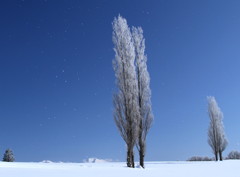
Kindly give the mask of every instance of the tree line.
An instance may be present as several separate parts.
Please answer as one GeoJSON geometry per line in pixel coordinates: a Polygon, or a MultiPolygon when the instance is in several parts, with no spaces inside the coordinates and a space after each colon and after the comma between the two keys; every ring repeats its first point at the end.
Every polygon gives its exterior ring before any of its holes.
{"type": "MultiPolygon", "coordinates": [[[[238,151],[232,151],[223,159],[228,160],[239,160],[240,158],[240,152],[238,151]]],[[[198,156],[194,156],[186,160],[189,161],[214,161],[216,160],[214,156],[214,158],[204,157],[198,156]]]]}

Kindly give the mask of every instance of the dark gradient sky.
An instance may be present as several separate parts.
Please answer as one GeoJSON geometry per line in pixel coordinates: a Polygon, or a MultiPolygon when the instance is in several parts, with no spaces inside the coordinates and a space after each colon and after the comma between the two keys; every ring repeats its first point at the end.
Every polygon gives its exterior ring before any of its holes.
{"type": "Polygon", "coordinates": [[[17,161],[40,161],[44,160],[80,162],[87,157],[108,158],[121,161],[125,160],[125,146],[114,124],[112,113],[112,95],[115,89],[115,80],[111,62],[114,57],[112,38],[112,29],[111,24],[114,17],[120,14],[127,19],[130,26],[142,26],[146,40],[146,52],[148,56],[148,68],[151,78],[152,101],[155,120],[148,137],[147,152],[146,160],[184,160],[194,155],[212,156],[207,140],[208,117],[206,96],[215,96],[224,114],[224,122],[229,145],[224,154],[232,150],[240,150],[240,47],[240,1],[236,0],[227,1],[217,0],[181,0],[130,0],[85,0],[35,0],[0,0],[0,107],[0,154],[8,147],[13,148],[17,161]]]}

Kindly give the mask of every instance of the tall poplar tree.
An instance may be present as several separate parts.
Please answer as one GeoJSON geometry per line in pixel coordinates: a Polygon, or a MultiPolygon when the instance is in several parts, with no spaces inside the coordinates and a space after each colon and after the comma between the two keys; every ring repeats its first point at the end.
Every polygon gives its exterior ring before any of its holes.
{"type": "Polygon", "coordinates": [[[118,129],[121,135],[127,146],[127,167],[134,167],[134,152],[133,150],[137,140],[138,136],[138,123],[140,115],[139,111],[138,98],[137,100],[138,89],[136,76],[135,63],[134,65],[135,57],[135,50],[131,33],[130,29],[127,24],[127,21],[119,15],[118,17],[114,19],[112,26],[113,26],[113,39],[115,55],[115,59],[113,61],[113,65],[116,79],[116,83],[118,90],[114,95],[113,99],[114,107],[114,118],[118,129]]]}
{"type": "Polygon", "coordinates": [[[208,112],[210,120],[210,123],[208,131],[208,142],[215,156],[215,160],[218,161],[218,159],[223,160],[222,155],[222,153],[225,149],[228,143],[225,135],[223,123],[223,114],[218,106],[218,105],[214,97],[210,96],[208,98],[207,96],[208,104],[208,112]]]}
{"type": "Polygon", "coordinates": [[[153,116],[151,106],[151,98],[150,81],[150,77],[147,68],[147,57],[145,54],[145,40],[143,36],[143,31],[141,27],[135,28],[137,27],[133,27],[132,30],[132,35],[134,43],[135,51],[135,62],[137,78],[138,92],[138,100],[140,116],[139,119],[139,123],[137,147],[137,148],[139,152],[140,164],[144,169],[144,159],[146,151],[146,138],[149,130],[151,126],[153,120],[153,116]]]}

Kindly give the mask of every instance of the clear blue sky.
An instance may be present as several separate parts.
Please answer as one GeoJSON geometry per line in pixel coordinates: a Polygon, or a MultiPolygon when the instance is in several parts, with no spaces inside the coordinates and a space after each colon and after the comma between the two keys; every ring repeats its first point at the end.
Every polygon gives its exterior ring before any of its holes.
{"type": "Polygon", "coordinates": [[[215,96],[224,115],[225,128],[229,143],[224,155],[233,150],[240,150],[240,29],[240,1],[236,0],[227,1],[215,0],[181,0],[147,0],[94,0],[40,0],[36,1],[26,0],[1,0],[0,5],[0,102],[0,156],[8,147],[13,148],[17,161],[40,161],[44,160],[80,162],[87,157],[108,158],[124,161],[126,147],[115,126],[112,115],[112,95],[115,89],[115,80],[111,62],[114,57],[111,23],[114,17],[120,14],[127,19],[130,26],[142,26],[146,40],[146,52],[148,56],[148,69],[151,77],[152,103],[155,120],[148,136],[146,160],[185,160],[193,155],[212,156],[210,148],[207,143],[207,131],[209,120],[207,112],[207,105],[206,96],[215,96]]]}

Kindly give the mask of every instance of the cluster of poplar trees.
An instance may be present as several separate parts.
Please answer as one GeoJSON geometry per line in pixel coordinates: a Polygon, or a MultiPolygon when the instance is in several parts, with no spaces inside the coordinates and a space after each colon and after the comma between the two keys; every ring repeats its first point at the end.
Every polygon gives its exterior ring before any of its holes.
{"type": "MultiPolygon", "coordinates": [[[[146,149],[146,137],[153,121],[153,117],[151,105],[151,91],[149,86],[150,82],[150,77],[147,68],[147,57],[145,53],[145,40],[143,36],[143,31],[141,27],[134,27],[130,28],[127,23],[126,19],[125,19],[119,15],[112,23],[113,31],[113,40],[115,55],[113,62],[113,67],[115,72],[117,91],[113,96],[114,112],[114,119],[117,127],[121,135],[127,146],[127,166],[133,168],[135,167],[134,158],[134,147],[136,146],[139,153],[140,166],[144,168],[144,160],[146,149]]],[[[215,156],[215,160],[222,159],[222,153],[225,149],[227,145],[227,140],[225,136],[223,122],[222,123],[223,115],[214,97],[207,97],[208,103],[208,111],[210,119],[210,124],[208,132],[208,142],[212,149],[215,156]]]]}
{"type": "Polygon", "coordinates": [[[140,166],[144,167],[144,160],[146,149],[146,137],[151,126],[153,119],[150,97],[151,99],[151,91],[149,86],[150,80],[149,74],[147,68],[147,57],[145,53],[145,40],[143,36],[143,31],[141,27],[133,27],[130,29],[125,19],[119,15],[112,23],[113,31],[113,39],[115,55],[115,59],[113,61],[113,66],[116,78],[116,83],[118,90],[114,95],[113,99],[114,107],[114,118],[118,129],[127,146],[127,166],[133,168],[135,167],[134,160],[134,147],[136,146],[139,152],[140,166]]]}
{"type": "Polygon", "coordinates": [[[208,142],[215,156],[215,160],[218,161],[218,160],[222,161],[223,159],[222,152],[226,149],[228,142],[226,138],[226,137],[223,124],[223,114],[220,109],[215,98],[211,96],[209,96],[208,98],[207,96],[208,104],[208,112],[210,120],[210,123],[208,131],[208,142]]]}

